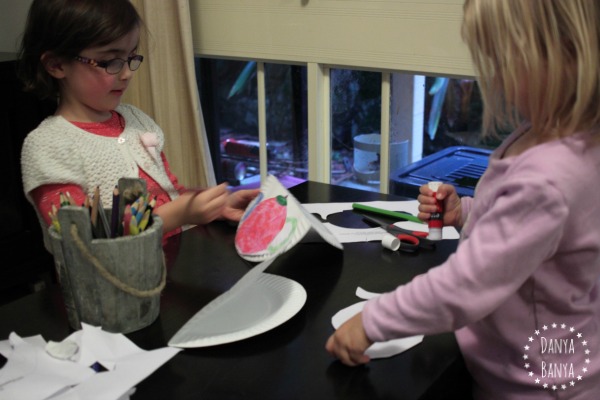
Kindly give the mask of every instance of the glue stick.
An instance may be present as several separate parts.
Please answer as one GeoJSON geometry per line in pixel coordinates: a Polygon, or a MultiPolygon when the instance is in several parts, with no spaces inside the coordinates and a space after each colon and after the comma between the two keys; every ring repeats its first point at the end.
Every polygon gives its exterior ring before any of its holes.
{"type": "Polygon", "coordinates": [[[434,192],[433,195],[436,200],[436,206],[437,210],[433,213],[431,213],[431,216],[428,222],[429,232],[427,239],[432,240],[442,240],[443,216],[443,207],[442,202],[437,199],[437,191],[442,182],[435,181],[428,183],[428,187],[434,192]]]}
{"type": "Polygon", "coordinates": [[[387,233],[383,236],[382,241],[382,243],[381,241],[383,247],[390,250],[395,251],[399,249],[401,245],[400,240],[395,236],[391,234],[387,233]]]}

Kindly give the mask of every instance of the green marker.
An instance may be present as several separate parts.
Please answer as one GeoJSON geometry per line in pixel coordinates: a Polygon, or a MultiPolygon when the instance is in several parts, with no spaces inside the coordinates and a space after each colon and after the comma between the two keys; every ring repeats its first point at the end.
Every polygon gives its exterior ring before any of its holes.
{"type": "Polygon", "coordinates": [[[356,203],[352,204],[353,209],[359,210],[386,216],[401,219],[423,224],[424,222],[416,217],[406,213],[396,212],[378,208],[356,203]]]}

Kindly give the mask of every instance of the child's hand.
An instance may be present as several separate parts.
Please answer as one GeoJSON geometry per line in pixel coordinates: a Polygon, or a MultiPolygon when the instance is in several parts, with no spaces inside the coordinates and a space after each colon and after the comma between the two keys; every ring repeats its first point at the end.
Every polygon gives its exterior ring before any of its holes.
{"type": "Polygon", "coordinates": [[[226,183],[203,190],[189,190],[182,193],[179,197],[156,208],[154,212],[163,219],[163,231],[167,232],[187,224],[199,225],[209,223],[221,216],[226,205],[229,194],[226,183]]]}
{"type": "MultiPolygon", "coordinates": [[[[461,213],[461,201],[454,186],[449,184],[442,184],[437,191],[437,199],[442,201],[444,209],[443,220],[444,226],[453,226],[459,229],[462,224],[461,213]]],[[[431,215],[431,213],[436,211],[436,207],[435,204],[436,200],[433,196],[433,192],[426,183],[420,187],[420,193],[417,199],[420,204],[418,208],[419,210],[418,218],[424,221],[428,221],[431,215]]]]}
{"type": "Polygon", "coordinates": [[[229,194],[226,182],[219,185],[205,189],[201,191],[189,191],[183,194],[182,197],[190,196],[185,211],[185,223],[198,225],[207,224],[220,217],[223,213],[227,205],[229,194]]]}
{"type": "Polygon", "coordinates": [[[369,340],[364,330],[362,323],[362,313],[358,313],[343,324],[331,335],[326,344],[326,349],[332,356],[336,357],[344,364],[350,366],[355,366],[369,362],[371,358],[364,354],[366,350],[373,342],[369,340]]]}
{"type": "Polygon", "coordinates": [[[250,202],[260,193],[260,189],[254,189],[250,190],[240,190],[233,193],[228,196],[226,204],[223,210],[222,217],[232,221],[239,221],[243,215],[244,212],[250,202]]]}

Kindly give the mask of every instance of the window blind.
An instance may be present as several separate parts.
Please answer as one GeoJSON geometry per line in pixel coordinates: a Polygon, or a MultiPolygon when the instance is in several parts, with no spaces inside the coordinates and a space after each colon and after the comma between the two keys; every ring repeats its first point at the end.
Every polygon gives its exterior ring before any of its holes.
{"type": "Polygon", "coordinates": [[[190,0],[195,52],[199,56],[217,58],[249,59],[266,62],[299,63],[315,63],[358,69],[460,77],[473,76],[473,71],[467,47],[462,41],[460,34],[463,0],[390,0],[386,1],[366,0],[190,0]]]}

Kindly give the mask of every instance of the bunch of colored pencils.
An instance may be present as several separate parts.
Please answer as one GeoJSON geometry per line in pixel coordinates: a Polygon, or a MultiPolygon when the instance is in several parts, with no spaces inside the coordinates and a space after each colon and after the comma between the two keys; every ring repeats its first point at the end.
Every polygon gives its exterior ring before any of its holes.
{"type": "MultiPolygon", "coordinates": [[[[95,238],[105,238],[110,236],[110,227],[100,198],[99,187],[96,187],[92,198],[86,197],[84,203],[80,205],[88,210],[90,217],[92,233],[95,238]]],[[[58,218],[58,210],[63,207],[68,206],[78,206],[77,204],[71,196],[69,192],[64,193],[60,192],[59,195],[59,206],[57,207],[53,204],[50,212],[48,213],[50,217],[52,225],[59,234],[61,231],[61,227],[58,218]]]]}
{"type": "Polygon", "coordinates": [[[144,231],[148,227],[151,222],[151,214],[156,202],[155,198],[150,199],[148,195],[142,195],[130,204],[126,204],[124,209],[122,221],[122,233],[124,236],[129,235],[136,235],[144,231]]]}
{"type": "MultiPolygon", "coordinates": [[[[60,224],[58,220],[58,208],[53,204],[51,209],[48,213],[52,224],[57,232],[60,233],[60,224]]],[[[77,205],[68,191],[64,195],[61,191],[59,194],[59,207],[70,205],[77,205]]]]}
{"type": "MultiPolygon", "coordinates": [[[[136,235],[142,232],[150,226],[152,222],[152,212],[156,203],[156,199],[151,197],[145,193],[141,193],[136,197],[125,196],[122,216],[120,210],[120,204],[121,200],[118,187],[114,188],[110,225],[100,198],[99,187],[96,187],[92,198],[86,197],[84,204],[81,205],[89,210],[93,238],[114,238],[119,236],[136,235]]],[[[68,192],[59,194],[59,204],[57,208],[54,204],[49,214],[52,225],[59,234],[61,229],[58,217],[58,209],[64,206],[78,206],[71,196],[68,192]]]]}

